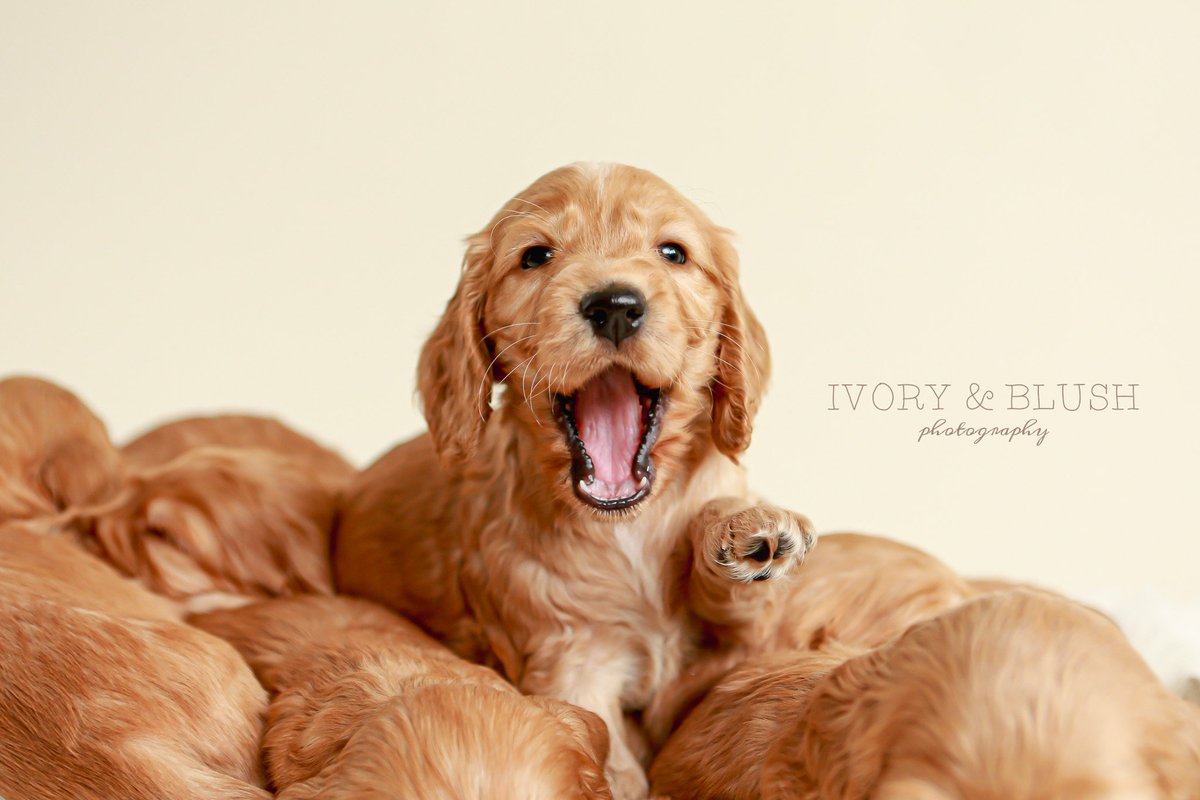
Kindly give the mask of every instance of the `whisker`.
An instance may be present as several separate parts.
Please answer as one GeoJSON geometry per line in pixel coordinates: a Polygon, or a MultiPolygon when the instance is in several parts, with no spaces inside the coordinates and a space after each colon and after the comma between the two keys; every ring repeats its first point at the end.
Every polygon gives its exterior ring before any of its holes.
{"type": "MultiPolygon", "coordinates": [[[[731,328],[737,330],[738,326],[720,321],[716,320],[712,320],[689,318],[684,317],[686,321],[719,325],[720,327],[731,328]]],[[[754,343],[757,349],[761,352],[763,348],[760,344],[754,343]]]]}
{"type": "Polygon", "coordinates": [[[531,356],[515,365],[512,370],[508,371],[506,375],[497,383],[498,386],[506,383],[508,379],[517,373],[521,368],[524,365],[531,361],[534,356],[531,356]]]}
{"type": "MultiPolygon", "coordinates": [[[[744,370],[737,366],[714,354],[714,357],[720,362],[724,364],[737,373],[744,374],[744,370]]],[[[687,349],[703,353],[705,351],[687,344],[687,349]]]]}
{"type": "Polygon", "coordinates": [[[496,229],[500,224],[509,219],[515,217],[525,217],[535,219],[548,226],[551,225],[549,221],[540,216],[527,211],[516,211],[514,210],[499,219],[492,227],[489,232],[489,249],[495,256],[494,241],[494,234],[496,229]]]}
{"type": "MultiPolygon", "coordinates": [[[[573,361],[567,361],[563,366],[563,370],[562,374],[559,378],[565,377],[570,371],[573,361]]],[[[551,387],[547,386],[547,391],[549,391],[551,387]]]]}
{"type": "MultiPolygon", "coordinates": [[[[528,372],[529,366],[536,354],[532,355],[521,364],[525,365],[521,383],[522,396],[525,402],[529,407],[531,412],[534,411],[532,405],[529,391],[526,387],[526,382],[529,376],[528,372]]],[[[541,427],[541,421],[534,412],[535,422],[541,427]]]]}
{"type": "MultiPolygon", "coordinates": [[[[534,338],[536,334],[532,334],[516,340],[501,350],[492,360],[485,369],[481,381],[477,394],[482,394],[487,380],[487,376],[491,373],[492,368],[503,354],[514,346],[524,341],[534,338]]],[[[481,408],[479,412],[482,421],[486,421],[481,408]]],[[[507,379],[508,375],[499,382],[503,383],[507,379]]],[[[490,397],[486,399],[490,405],[490,397]]]]}
{"type": "MultiPolygon", "coordinates": [[[[720,331],[715,331],[716,335],[727,340],[739,350],[744,356],[747,355],[743,346],[734,338],[720,331]]],[[[761,379],[761,374],[754,360],[747,358],[757,377],[761,379]]],[[[683,326],[688,329],[697,330],[708,332],[707,329],[697,326],[683,326]]]]}
{"type": "Polygon", "coordinates": [[[478,344],[482,344],[483,342],[497,333],[506,329],[518,326],[527,326],[531,325],[536,326],[542,324],[539,322],[517,322],[502,326],[486,334],[479,340],[478,344]]]}
{"type": "Polygon", "coordinates": [[[524,198],[517,197],[512,199],[515,201],[525,203],[534,207],[548,215],[551,213],[547,209],[531,201],[524,198]]]}
{"type": "Polygon", "coordinates": [[[552,377],[555,370],[558,366],[559,362],[555,362],[551,367],[547,374],[546,390],[548,402],[553,409],[552,384],[552,377]]]}
{"type": "MultiPolygon", "coordinates": [[[[536,392],[538,377],[545,365],[541,364],[535,372],[530,388],[530,391],[524,393],[526,402],[532,413],[534,411],[532,404],[532,397],[536,392]]],[[[524,380],[523,382],[523,389],[524,387],[524,380]]]]}

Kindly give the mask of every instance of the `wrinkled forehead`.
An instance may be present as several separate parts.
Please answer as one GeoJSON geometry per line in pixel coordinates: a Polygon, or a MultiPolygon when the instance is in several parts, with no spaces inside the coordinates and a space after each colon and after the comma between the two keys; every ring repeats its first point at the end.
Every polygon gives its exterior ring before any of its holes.
{"type": "Polygon", "coordinates": [[[490,237],[494,243],[502,240],[508,250],[541,244],[568,252],[613,256],[670,241],[682,242],[698,259],[708,256],[708,237],[715,227],[702,211],[663,180],[646,171],[621,165],[601,164],[581,164],[561,168],[544,176],[508,202],[492,221],[490,237]]]}

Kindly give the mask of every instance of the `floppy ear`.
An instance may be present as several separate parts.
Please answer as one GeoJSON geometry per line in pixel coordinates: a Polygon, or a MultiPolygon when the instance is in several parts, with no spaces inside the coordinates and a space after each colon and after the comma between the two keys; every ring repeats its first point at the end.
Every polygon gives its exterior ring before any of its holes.
{"type": "Polygon", "coordinates": [[[491,359],[482,324],[485,296],[483,277],[492,257],[488,240],[477,235],[470,240],[459,285],[437,326],[423,347],[418,366],[418,382],[422,406],[436,450],[445,464],[461,463],[472,456],[478,445],[484,425],[491,412],[490,402],[495,375],[488,365],[491,359]]]}
{"type": "Polygon", "coordinates": [[[888,702],[883,694],[892,681],[887,647],[851,659],[840,665],[819,681],[813,692],[807,715],[799,721],[801,744],[797,755],[804,764],[797,772],[811,782],[808,788],[818,797],[839,797],[848,800],[863,800],[871,796],[882,773],[889,730],[890,714],[879,709],[888,702]]]}
{"type": "Polygon", "coordinates": [[[611,798],[604,772],[604,766],[608,756],[610,742],[606,723],[593,712],[550,697],[528,696],[527,699],[540,706],[558,719],[569,731],[591,763],[581,763],[578,767],[578,778],[586,796],[597,798],[611,798]]]}
{"type": "Polygon", "coordinates": [[[749,446],[753,421],[769,377],[770,359],[765,333],[757,318],[746,303],[738,279],[738,256],[723,229],[713,237],[713,251],[725,305],[722,312],[715,378],[713,382],[713,438],[720,452],[734,459],[749,446]]]}
{"type": "Polygon", "coordinates": [[[532,695],[527,698],[553,715],[568,729],[584,750],[601,767],[607,759],[609,748],[609,738],[607,726],[603,720],[593,712],[550,697],[532,695]]]}

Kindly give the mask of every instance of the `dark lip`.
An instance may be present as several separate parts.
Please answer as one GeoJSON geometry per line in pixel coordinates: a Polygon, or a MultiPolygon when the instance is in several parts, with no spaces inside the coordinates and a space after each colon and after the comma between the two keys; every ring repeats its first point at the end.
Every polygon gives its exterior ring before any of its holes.
{"type": "Polygon", "coordinates": [[[666,394],[663,390],[644,386],[634,377],[634,383],[642,403],[643,432],[631,469],[634,478],[645,483],[634,493],[625,497],[606,500],[592,497],[580,488],[580,482],[589,485],[595,480],[594,465],[579,435],[574,412],[575,396],[555,393],[553,413],[564,433],[572,459],[571,479],[574,493],[583,503],[603,511],[615,511],[629,508],[643,500],[652,492],[656,471],[652,456],[652,450],[660,434],[666,406],[666,394]]]}

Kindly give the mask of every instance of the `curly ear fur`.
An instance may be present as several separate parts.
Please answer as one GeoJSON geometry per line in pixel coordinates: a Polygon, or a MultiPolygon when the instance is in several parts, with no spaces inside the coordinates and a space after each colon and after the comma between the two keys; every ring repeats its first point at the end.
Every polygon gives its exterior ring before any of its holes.
{"type": "MultiPolygon", "coordinates": [[[[888,722],[879,719],[872,711],[881,700],[876,695],[881,688],[889,685],[888,650],[884,648],[848,660],[829,673],[814,689],[807,715],[799,725],[801,745],[796,755],[804,763],[791,771],[814,797],[838,797],[847,800],[865,800],[874,788],[883,770],[888,722]]],[[[783,797],[787,794],[763,795],[783,797]]]]}
{"type": "Polygon", "coordinates": [[[418,367],[419,392],[423,409],[436,450],[446,464],[460,463],[471,457],[477,448],[485,423],[491,412],[490,401],[494,381],[482,318],[485,301],[484,274],[492,258],[488,239],[477,235],[471,238],[464,260],[462,278],[441,319],[422,349],[418,367]]]}
{"type": "Polygon", "coordinates": [[[609,752],[609,737],[606,724],[599,716],[587,710],[553,698],[530,695],[527,699],[552,714],[565,726],[585,754],[591,759],[591,763],[581,761],[577,769],[581,787],[589,797],[608,797],[608,785],[603,770],[609,752]]]}
{"type": "Polygon", "coordinates": [[[231,448],[212,445],[194,448],[160,467],[132,476],[124,492],[105,507],[92,508],[77,521],[84,536],[97,545],[105,558],[125,572],[144,580],[151,589],[182,601],[215,592],[251,597],[267,597],[309,592],[327,594],[333,592],[327,554],[336,494],[311,478],[306,471],[281,454],[253,448],[231,448]]]}
{"type": "Polygon", "coordinates": [[[721,231],[714,239],[713,251],[726,304],[722,314],[715,377],[713,384],[713,438],[720,452],[734,459],[749,446],[753,422],[769,377],[770,359],[766,335],[759,321],[745,301],[738,279],[738,256],[728,237],[728,231],[721,231]]]}

